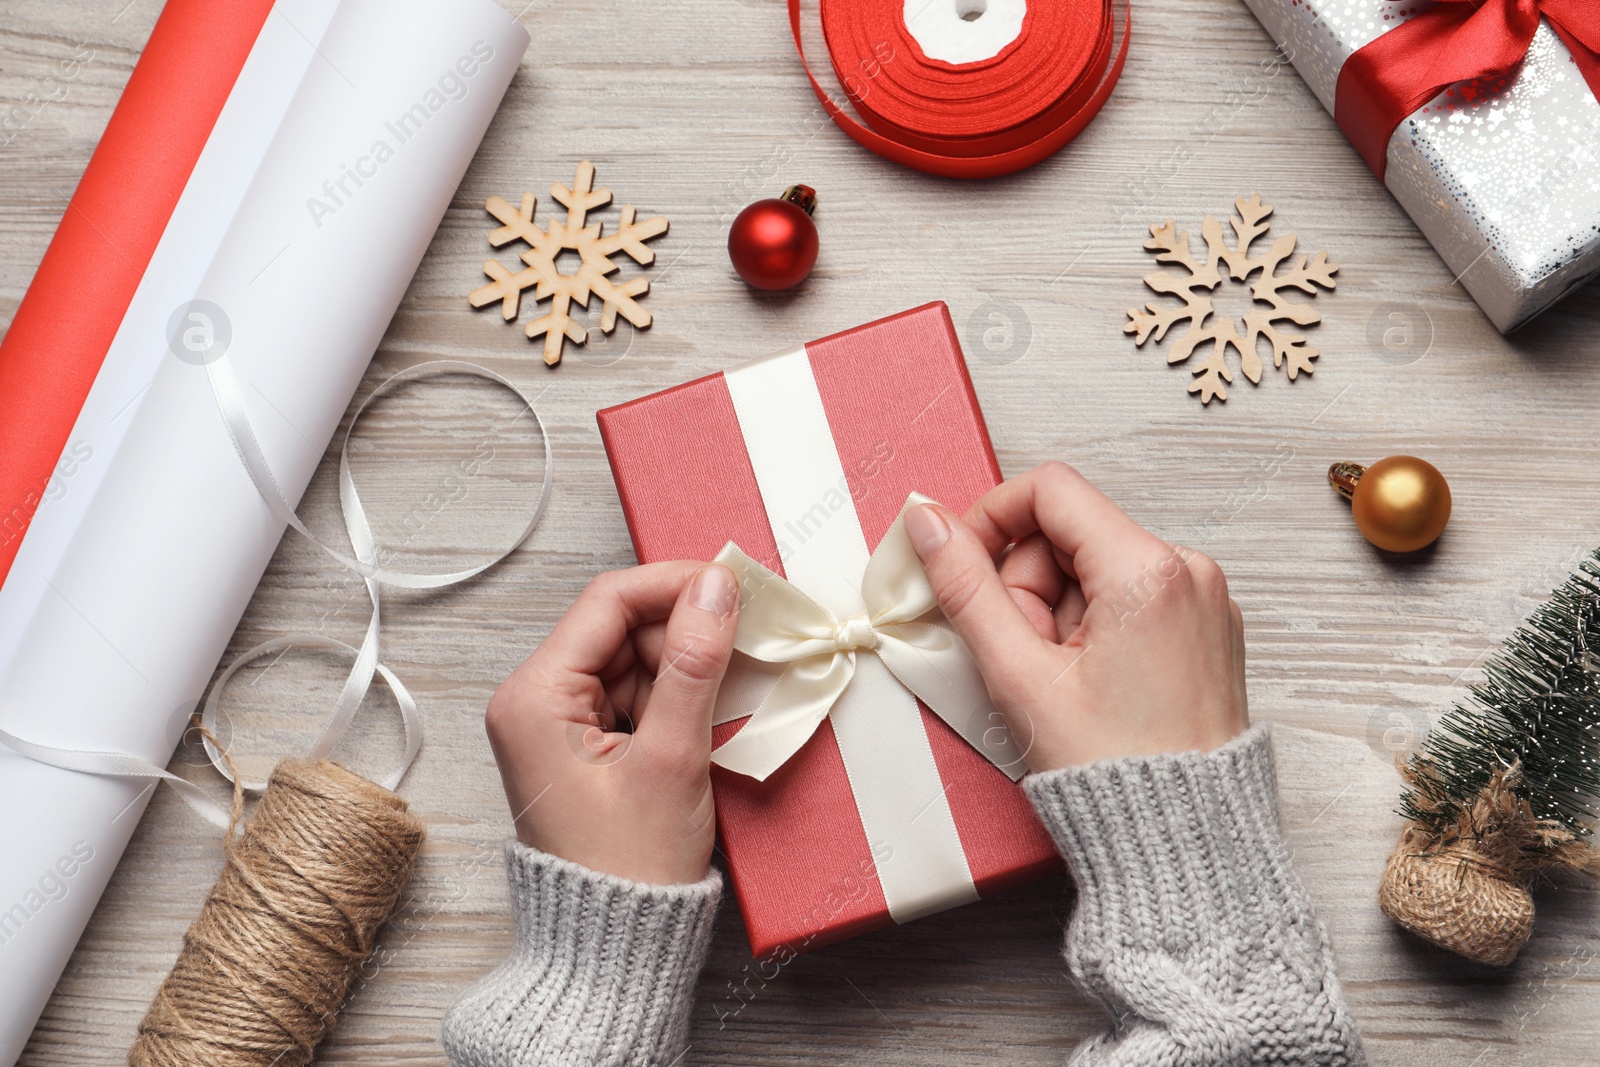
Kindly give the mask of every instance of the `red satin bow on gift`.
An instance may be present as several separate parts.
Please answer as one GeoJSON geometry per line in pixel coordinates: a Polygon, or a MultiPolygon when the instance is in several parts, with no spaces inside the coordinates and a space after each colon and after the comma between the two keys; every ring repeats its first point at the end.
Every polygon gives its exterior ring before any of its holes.
{"type": "Polygon", "coordinates": [[[1381,181],[1385,172],[1387,145],[1396,126],[1447,86],[1480,77],[1509,75],[1525,57],[1542,15],[1566,45],[1592,91],[1600,98],[1600,3],[1595,0],[1443,0],[1384,34],[1351,55],[1340,70],[1336,87],[1335,120],[1381,181]]]}

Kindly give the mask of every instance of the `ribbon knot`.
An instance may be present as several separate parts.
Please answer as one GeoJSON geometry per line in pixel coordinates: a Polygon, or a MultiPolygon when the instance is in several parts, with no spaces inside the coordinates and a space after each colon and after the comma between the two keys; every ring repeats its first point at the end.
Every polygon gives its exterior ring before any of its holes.
{"type": "Polygon", "coordinates": [[[1387,31],[1351,55],[1340,68],[1336,86],[1335,120],[1381,181],[1385,176],[1387,145],[1399,124],[1449,85],[1479,78],[1511,76],[1523,61],[1542,17],[1565,45],[1592,91],[1600,98],[1600,5],[1590,0],[1443,0],[1387,31]]]}
{"type": "Polygon", "coordinates": [[[846,619],[835,626],[833,637],[837,649],[843,653],[859,649],[876,650],[879,645],[879,639],[870,619],[864,613],[846,619]]]}
{"type": "MultiPolygon", "coordinates": [[[[895,679],[986,758],[1015,781],[1025,772],[1022,758],[1003,726],[968,650],[945,617],[903,527],[904,508],[869,559],[860,585],[861,609],[842,618],[729,542],[715,558],[734,572],[740,586],[741,604],[734,644],[737,653],[723,682],[714,719],[719,723],[745,718],[744,726],[711,756],[717,765],[764,781],[808,741],[855,678],[859,653],[877,655],[895,679]]],[[[905,507],[932,502],[912,493],[905,507]]]]}

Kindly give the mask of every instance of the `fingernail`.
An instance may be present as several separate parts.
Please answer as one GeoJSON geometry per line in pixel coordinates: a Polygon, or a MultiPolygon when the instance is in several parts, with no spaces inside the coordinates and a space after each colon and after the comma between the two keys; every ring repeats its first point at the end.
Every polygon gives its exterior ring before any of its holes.
{"type": "Polygon", "coordinates": [[[700,569],[694,578],[690,595],[691,602],[698,608],[721,615],[729,613],[737,603],[737,586],[732,572],[720,564],[711,564],[700,569]]]}
{"type": "Polygon", "coordinates": [[[916,552],[924,561],[950,539],[951,530],[945,518],[934,508],[928,505],[919,505],[906,512],[904,523],[906,532],[916,552]]]}

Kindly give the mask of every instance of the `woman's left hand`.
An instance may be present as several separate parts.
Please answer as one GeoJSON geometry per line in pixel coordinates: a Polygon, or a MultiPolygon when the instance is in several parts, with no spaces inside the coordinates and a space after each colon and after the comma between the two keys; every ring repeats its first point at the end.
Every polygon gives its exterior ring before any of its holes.
{"type": "Polygon", "coordinates": [[[691,883],[706,877],[714,839],[714,809],[709,777],[712,707],[732,650],[739,594],[732,572],[722,565],[672,561],[601,574],[587,587],[541,645],[494,693],[486,714],[486,727],[522,843],[592,869],[652,884],[691,883]]]}

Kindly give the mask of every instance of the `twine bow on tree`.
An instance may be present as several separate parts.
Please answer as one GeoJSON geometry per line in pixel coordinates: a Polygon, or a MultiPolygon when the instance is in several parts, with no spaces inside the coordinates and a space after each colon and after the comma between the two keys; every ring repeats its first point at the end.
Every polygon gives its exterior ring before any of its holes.
{"type": "Polygon", "coordinates": [[[1593,93],[1600,98],[1600,5],[1590,0],[1442,0],[1385,33],[1351,55],[1338,73],[1334,114],[1337,123],[1381,181],[1385,175],[1387,144],[1401,122],[1449,85],[1479,78],[1510,76],[1525,57],[1542,17],[1564,42],[1593,93]]]}

